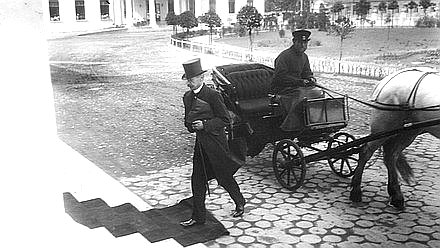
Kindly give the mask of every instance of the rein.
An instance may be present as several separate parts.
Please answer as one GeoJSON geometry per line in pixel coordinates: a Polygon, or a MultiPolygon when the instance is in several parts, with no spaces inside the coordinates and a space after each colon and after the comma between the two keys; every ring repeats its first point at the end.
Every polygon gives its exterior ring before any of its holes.
{"type": "Polygon", "coordinates": [[[320,88],[326,91],[328,91],[341,96],[345,96],[350,99],[357,102],[375,109],[387,111],[439,111],[440,109],[440,104],[421,108],[418,108],[410,107],[408,103],[412,98],[412,103],[414,103],[415,99],[415,95],[422,80],[424,78],[429,74],[434,73],[432,72],[425,72],[419,79],[416,83],[416,84],[410,95],[406,104],[402,105],[395,105],[379,103],[376,102],[372,103],[361,100],[348,96],[349,95],[339,93],[321,85],[317,84],[316,83],[316,87],[320,88]]]}

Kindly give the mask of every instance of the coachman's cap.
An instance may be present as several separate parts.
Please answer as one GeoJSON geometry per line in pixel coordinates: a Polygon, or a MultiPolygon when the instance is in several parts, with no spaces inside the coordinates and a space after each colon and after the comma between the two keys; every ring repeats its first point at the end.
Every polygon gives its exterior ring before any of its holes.
{"type": "Polygon", "coordinates": [[[190,79],[194,77],[202,74],[206,72],[208,70],[202,70],[200,59],[201,58],[196,58],[183,63],[184,71],[185,69],[185,74],[183,74],[182,79],[190,79]]]}
{"type": "Polygon", "coordinates": [[[301,29],[302,30],[297,30],[293,32],[292,33],[293,38],[296,40],[304,41],[308,41],[310,40],[309,37],[311,34],[311,32],[307,30],[301,29]]]}

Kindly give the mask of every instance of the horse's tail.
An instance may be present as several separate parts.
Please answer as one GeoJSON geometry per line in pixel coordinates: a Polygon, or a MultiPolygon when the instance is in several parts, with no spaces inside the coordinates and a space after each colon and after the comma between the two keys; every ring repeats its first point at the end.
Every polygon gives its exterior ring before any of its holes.
{"type": "MultiPolygon", "coordinates": [[[[399,152],[397,156],[398,156],[396,161],[395,166],[401,177],[407,184],[411,184],[411,181],[413,181],[414,174],[412,169],[406,159],[405,155],[401,152],[399,152]]],[[[392,165],[392,155],[386,154],[386,149],[384,149],[384,162],[390,164],[388,165],[392,165]]]]}
{"type": "Polygon", "coordinates": [[[410,166],[406,159],[405,155],[402,153],[400,153],[397,160],[396,164],[397,170],[398,168],[399,173],[404,181],[408,184],[410,184],[411,181],[413,181],[414,175],[413,170],[410,166]]]}

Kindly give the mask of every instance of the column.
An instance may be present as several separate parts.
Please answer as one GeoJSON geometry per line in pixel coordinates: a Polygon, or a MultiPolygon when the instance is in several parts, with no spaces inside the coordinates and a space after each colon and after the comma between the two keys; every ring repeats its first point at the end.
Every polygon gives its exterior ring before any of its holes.
{"type": "Polygon", "coordinates": [[[113,17],[112,15],[113,21],[115,26],[120,26],[124,23],[122,22],[123,14],[121,6],[121,1],[119,0],[112,0],[111,3],[110,8],[112,9],[109,11],[113,12],[113,17]]]}
{"type": "Polygon", "coordinates": [[[177,16],[178,15],[182,12],[181,10],[181,6],[180,1],[182,0],[175,0],[173,1],[174,7],[174,12],[177,16]]]}
{"type": "Polygon", "coordinates": [[[158,27],[156,21],[155,5],[155,1],[154,0],[150,0],[148,1],[149,5],[149,14],[150,18],[148,19],[150,19],[149,26],[155,28],[157,28],[158,27]]]}
{"type": "Polygon", "coordinates": [[[126,2],[126,16],[125,23],[127,26],[128,27],[132,27],[133,25],[133,0],[125,0],[126,2]]]}
{"type": "Polygon", "coordinates": [[[196,17],[201,16],[203,14],[202,9],[202,0],[195,0],[194,3],[194,13],[196,17]]]}

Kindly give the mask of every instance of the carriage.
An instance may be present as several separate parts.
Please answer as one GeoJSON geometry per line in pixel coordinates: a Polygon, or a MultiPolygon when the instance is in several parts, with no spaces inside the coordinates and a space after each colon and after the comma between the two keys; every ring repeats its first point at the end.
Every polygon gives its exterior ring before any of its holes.
{"type": "Polygon", "coordinates": [[[326,159],[333,172],[342,177],[349,177],[353,175],[357,157],[351,154],[324,154],[324,156],[305,156],[303,149],[311,150],[321,154],[325,151],[345,144],[355,139],[352,135],[339,131],[348,125],[349,117],[347,97],[332,97],[324,91],[317,97],[310,98],[306,96],[301,102],[302,113],[300,117],[303,125],[300,131],[283,131],[280,126],[284,118],[279,96],[270,94],[270,83],[275,69],[258,63],[251,63],[247,64],[233,64],[214,67],[212,75],[215,85],[224,97],[226,106],[233,117],[232,125],[228,129],[228,135],[232,152],[243,160],[248,156],[256,156],[262,151],[266,144],[270,143],[274,145],[272,164],[276,178],[283,187],[292,190],[299,188],[303,183],[307,169],[306,164],[309,162],[326,159]]]}
{"type": "Polygon", "coordinates": [[[311,98],[307,95],[301,102],[302,109],[300,118],[303,124],[301,131],[287,132],[281,130],[280,125],[284,119],[278,95],[270,95],[269,89],[274,69],[258,63],[234,64],[214,67],[212,75],[215,86],[224,96],[225,103],[233,118],[232,124],[228,129],[229,144],[232,152],[243,160],[248,156],[257,156],[269,142],[273,145],[272,165],[277,179],[282,186],[291,190],[297,190],[304,181],[307,163],[326,159],[330,167],[338,176],[345,177],[353,176],[351,186],[350,199],[354,202],[362,201],[361,180],[367,162],[379,147],[383,148],[383,159],[388,172],[388,192],[390,196],[390,205],[400,210],[404,208],[404,199],[399,186],[397,171],[407,183],[412,176],[412,170],[402,153],[403,149],[410,145],[419,134],[429,133],[440,139],[440,72],[432,68],[423,67],[402,69],[391,74],[380,81],[374,89],[372,102],[367,102],[341,94],[319,85],[323,92],[320,96],[311,98]],[[349,124],[348,98],[366,105],[373,109],[370,122],[370,135],[358,138],[340,131],[349,124]],[[341,97],[333,97],[330,93],[336,94],[341,97]],[[306,149],[307,153],[302,152],[306,149]]]}

